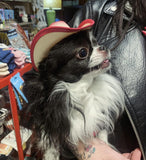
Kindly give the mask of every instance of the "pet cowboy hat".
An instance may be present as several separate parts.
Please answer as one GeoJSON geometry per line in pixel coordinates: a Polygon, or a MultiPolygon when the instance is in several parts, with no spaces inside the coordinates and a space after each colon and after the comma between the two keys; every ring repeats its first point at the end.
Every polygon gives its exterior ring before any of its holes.
{"type": "Polygon", "coordinates": [[[35,70],[38,70],[38,66],[40,61],[44,58],[47,57],[49,50],[56,44],[65,38],[80,31],[89,29],[93,26],[94,22],[94,21],[90,19],[85,19],[87,20],[82,21],[78,27],[79,28],[72,28],[67,25],[64,21],[60,21],[52,23],[50,26],[39,31],[34,38],[31,45],[31,58],[32,64],[35,70]]]}

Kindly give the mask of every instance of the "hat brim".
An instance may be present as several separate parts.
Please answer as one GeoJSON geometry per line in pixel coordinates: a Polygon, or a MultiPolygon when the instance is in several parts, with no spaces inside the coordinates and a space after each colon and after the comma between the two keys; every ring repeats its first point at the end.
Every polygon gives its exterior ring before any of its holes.
{"type": "Polygon", "coordinates": [[[87,19],[83,21],[82,21],[78,27],[79,28],[70,28],[64,21],[60,21],[52,23],[49,27],[45,28],[38,32],[36,36],[34,38],[31,45],[31,58],[32,64],[35,70],[38,70],[38,66],[42,59],[48,56],[48,53],[51,48],[59,42],[65,38],[80,31],[89,29],[93,26],[94,22],[92,19],[87,19]]]}

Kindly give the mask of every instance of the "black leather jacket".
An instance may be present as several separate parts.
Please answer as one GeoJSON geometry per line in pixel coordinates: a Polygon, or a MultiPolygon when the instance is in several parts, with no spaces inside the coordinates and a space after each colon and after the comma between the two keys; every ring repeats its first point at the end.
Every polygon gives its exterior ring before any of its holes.
{"type": "MultiPolygon", "coordinates": [[[[146,38],[142,35],[141,31],[136,23],[133,23],[130,27],[124,39],[116,49],[111,52],[112,56],[112,66],[111,73],[117,77],[121,81],[126,96],[126,113],[122,119],[118,123],[115,135],[117,135],[117,139],[114,135],[114,142],[118,147],[119,150],[126,152],[126,147],[132,149],[136,147],[136,143],[134,143],[135,140],[136,139],[141,150],[143,155],[143,159],[146,160],[146,38]],[[131,138],[135,136],[137,138],[131,138]]],[[[115,9],[115,4],[116,4],[114,0],[89,0],[74,16],[69,24],[72,26],[77,27],[80,22],[85,19],[89,18],[94,20],[95,24],[93,28],[93,32],[96,37],[99,44],[103,44],[109,48],[112,48],[117,40],[117,38],[114,33],[110,34],[111,32],[111,23],[115,9]]],[[[129,19],[124,14],[125,21],[129,19]]]]}

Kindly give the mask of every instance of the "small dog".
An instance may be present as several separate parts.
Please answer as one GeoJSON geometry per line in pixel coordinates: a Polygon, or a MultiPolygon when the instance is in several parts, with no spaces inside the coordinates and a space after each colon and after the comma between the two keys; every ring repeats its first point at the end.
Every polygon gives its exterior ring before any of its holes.
{"type": "Polygon", "coordinates": [[[70,149],[70,145],[76,146],[80,140],[81,141],[86,144],[90,139],[94,139],[96,132],[96,137],[108,144],[108,134],[113,131],[115,122],[124,109],[124,95],[119,82],[117,79],[107,73],[111,66],[110,59],[110,52],[103,47],[98,45],[90,30],[85,30],[69,36],[59,42],[51,48],[47,57],[46,57],[39,63],[38,72],[34,71],[25,75],[24,78],[25,81],[24,92],[30,102],[26,112],[30,112],[27,122],[33,124],[38,140],[38,146],[44,153],[43,160],[60,160],[60,154],[64,156],[66,147],[70,149]]]}

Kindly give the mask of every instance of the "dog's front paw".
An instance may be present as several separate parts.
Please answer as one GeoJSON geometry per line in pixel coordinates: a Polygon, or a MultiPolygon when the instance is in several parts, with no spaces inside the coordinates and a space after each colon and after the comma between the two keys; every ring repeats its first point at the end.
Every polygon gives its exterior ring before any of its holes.
{"type": "Polygon", "coordinates": [[[59,160],[60,155],[58,151],[54,148],[50,148],[45,151],[43,160],[59,160]]]}
{"type": "Polygon", "coordinates": [[[108,134],[106,130],[103,130],[98,133],[98,138],[107,144],[108,144],[108,134]]]}

